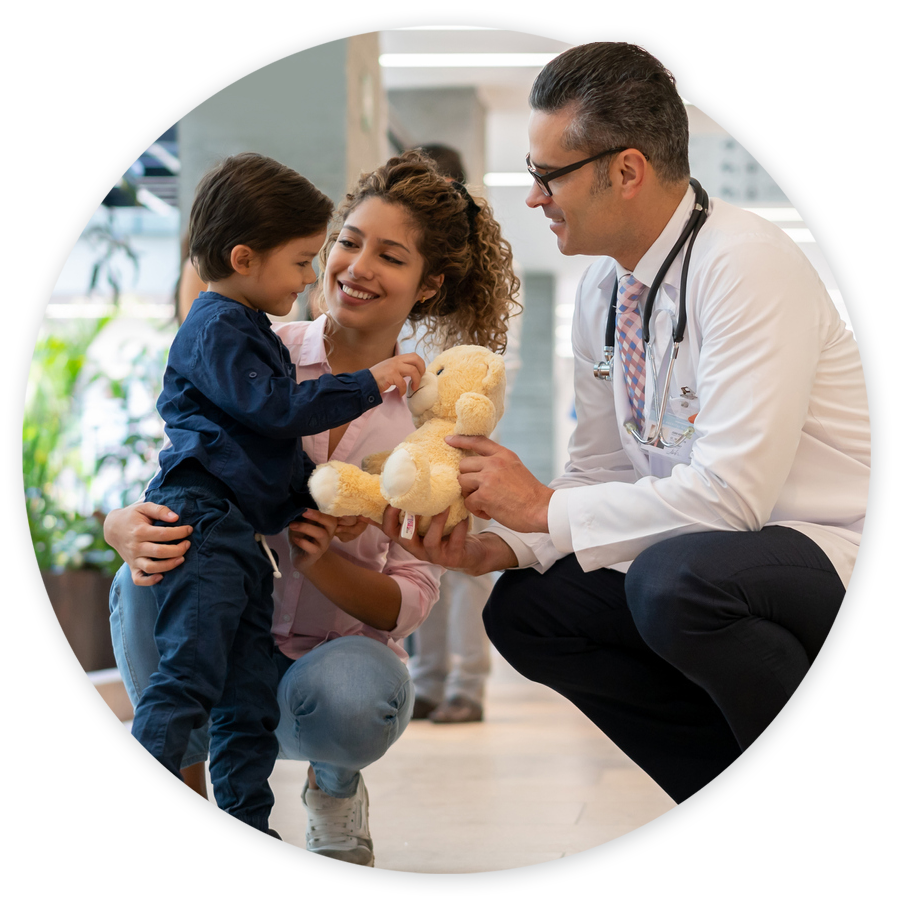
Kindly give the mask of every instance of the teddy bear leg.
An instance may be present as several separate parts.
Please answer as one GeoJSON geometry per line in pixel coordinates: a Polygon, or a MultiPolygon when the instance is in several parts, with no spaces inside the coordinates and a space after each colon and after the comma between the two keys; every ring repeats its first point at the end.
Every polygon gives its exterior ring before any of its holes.
{"type": "Polygon", "coordinates": [[[386,503],[381,494],[379,477],[366,473],[352,465],[335,461],[317,466],[309,480],[309,490],[321,511],[334,516],[361,515],[381,523],[386,503]]]}
{"type": "Polygon", "coordinates": [[[417,515],[436,515],[448,507],[460,495],[456,469],[443,465],[432,465],[426,449],[417,444],[405,443],[396,448],[386,462],[381,477],[382,494],[392,506],[417,515]]]}
{"type": "Polygon", "coordinates": [[[361,462],[361,468],[364,472],[375,475],[380,475],[383,469],[385,462],[390,455],[392,451],[388,450],[370,454],[363,458],[361,462]]]}
{"type": "Polygon", "coordinates": [[[409,445],[404,444],[395,449],[384,463],[381,474],[381,495],[395,506],[399,505],[393,501],[409,496],[414,487],[427,481],[430,474],[430,465],[428,459],[409,445]]]}

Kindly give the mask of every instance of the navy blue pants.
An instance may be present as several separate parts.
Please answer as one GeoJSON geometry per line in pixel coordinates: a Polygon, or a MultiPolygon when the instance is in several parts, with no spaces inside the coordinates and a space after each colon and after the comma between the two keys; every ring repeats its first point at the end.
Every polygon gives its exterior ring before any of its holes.
{"type": "Polygon", "coordinates": [[[217,805],[246,823],[265,832],[274,797],[267,783],[279,749],[275,732],[279,717],[274,641],[271,635],[273,570],[250,525],[236,505],[205,484],[167,485],[147,493],[147,500],[168,506],[194,528],[185,562],[152,587],[159,607],[154,634],[161,661],[136,707],[132,733],[155,758],[177,775],[192,730],[210,720],[210,774],[217,805]]]}
{"type": "Polygon", "coordinates": [[[662,541],[639,554],[626,575],[606,568],[584,573],[573,554],[562,559],[542,575],[531,569],[507,571],[499,580],[483,613],[487,633],[499,652],[524,676],[549,686],[569,699],[677,802],[683,801],[718,775],[768,726],[797,687],[823,644],[843,599],[844,586],[827,557],[813,541],[793,529],[775,526],[756,532],[723,532],[686,535],[662,541]]]}

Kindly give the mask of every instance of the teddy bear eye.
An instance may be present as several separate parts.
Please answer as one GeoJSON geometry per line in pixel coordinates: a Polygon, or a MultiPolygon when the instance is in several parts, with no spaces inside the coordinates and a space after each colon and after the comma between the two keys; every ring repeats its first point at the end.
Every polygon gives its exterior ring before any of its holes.
{"type": "Polygon", "coordinates": [[[444,370],[444,368],[442,367],[435,372],[436,376],[439,376],[444,370]]]}

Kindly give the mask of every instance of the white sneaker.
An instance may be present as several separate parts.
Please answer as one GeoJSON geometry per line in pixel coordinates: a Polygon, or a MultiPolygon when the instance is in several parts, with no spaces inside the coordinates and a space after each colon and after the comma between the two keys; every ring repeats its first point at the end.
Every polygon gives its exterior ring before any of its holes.
{"type": "Polygon", "coordinates": [[[307,850],[328,857],[363,866],[374,867],[374,856],[368,823],[368,794],[361,774],[356,793],[350,798],[334,798],[319,789],[310,789],[308,779],[300,796],[307,813],[308,821],[306,834],[307,850]]]}
{"type": "Polygon", "coordinates": [[[185,853],[191,858],[198,869],[204,869],[211,863],[215,861],[219,854],[219,836],[169,800],[169,817],[172,821],[172,827],[175,831],[175,836],[185,853]]]}

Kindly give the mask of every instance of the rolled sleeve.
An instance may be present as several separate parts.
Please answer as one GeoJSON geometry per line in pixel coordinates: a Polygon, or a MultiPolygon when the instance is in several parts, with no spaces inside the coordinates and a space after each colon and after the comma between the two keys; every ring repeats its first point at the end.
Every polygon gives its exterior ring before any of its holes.
{"type": "Polygon", "coordinates": [[[440,579],[444,571],[441,567],[415,559],[412,555],[393,543],[388,553],[387,563],[383,571],[395,580],[401,591],[401,604],[396,626],[388,634],[388,638],[398,642],[419,628],[427,617],[439,596],[440,579]]]}

